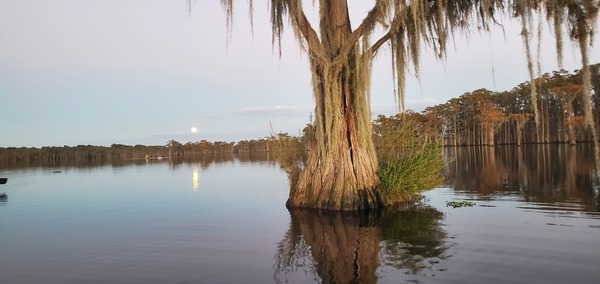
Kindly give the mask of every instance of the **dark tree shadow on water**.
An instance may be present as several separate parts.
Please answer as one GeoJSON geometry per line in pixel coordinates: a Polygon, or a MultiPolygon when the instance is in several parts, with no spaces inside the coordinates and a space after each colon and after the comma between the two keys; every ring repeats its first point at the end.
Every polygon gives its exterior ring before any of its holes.
{"type": "Polygon", "coordinates": [[[441,227],[442,213],[431,207],[419,205],[409,207],[389,209],[382,211],[367,213],[331,212],[303,209],[292,209],[290,228],[278,246],[274,266],[275,273],[274,277],[277,283],[293,282],[298,277],[307,277],[323,283],[376,283],[378,278],[377,268],[384,265],[409,273],[415,274],[431,265],[431,258],[442,259],[447,248],[445,243],[446,233],[441,227]]]}

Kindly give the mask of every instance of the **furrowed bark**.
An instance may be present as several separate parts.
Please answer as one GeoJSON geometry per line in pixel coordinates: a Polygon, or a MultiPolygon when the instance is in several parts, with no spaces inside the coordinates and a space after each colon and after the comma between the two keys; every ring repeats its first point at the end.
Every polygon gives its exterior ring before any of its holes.
{"type": "Polygon", "coordinates": [[[378,166],[371,134],[371,117],[366,96],[362,91],[360,78],[357,69],[356,50],[347,57],[344,64],[333,64],[333,60],[339,56],[351,33],[346,1],[340,0],[321,1],[321,40],[328,60],[324,62],[315,58],[311,60],[313,83],[313,91],[315,99],[315,124],[316,128],[315,141],[310,142],[307,164],[299,176],[298,183],[292,186],[287,204],[288,207],[306,207],[336,210],[367,210],[382,206],[380,197],[376,190],[379,180],[377,173],[378,166]]]}

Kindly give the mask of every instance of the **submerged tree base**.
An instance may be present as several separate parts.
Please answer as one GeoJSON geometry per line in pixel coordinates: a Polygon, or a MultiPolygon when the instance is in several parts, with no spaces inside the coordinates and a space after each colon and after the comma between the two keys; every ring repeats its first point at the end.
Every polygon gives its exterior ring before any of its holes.
{"type": "Polygon", "coordinates": [[[340,200],[340,202],[336,202],[334,201],[326,203],[319,203],[318,200],[303,200],[297,196],[294,198],[288,198],[285,206],[289,209],[299,208],[318,209],[336,211],[369,211],[376,210],[389,206],[386,203],[379,190],[375,189],[366,190],[365,188],[361,190],[357,190],[356,193],[349,192],[355,196],[350,200],[340,200]]]}
{"type": "Polygon", "coordinates": [[[365,177],[364,173],[356,169],[356,163],[351,163],[349,157],[342,157],[335,159],[330,156],[328,159],[324,158],[317,158],[318,155],[314,153],[309,153],[308,161],[303,170],[297,172],[297,177],[290,177],[290,191],[289,198],[286,204],[287,208],[316,208],[340,211],[369,210],[383,207],[384,205],[382,197],[377,189],[379,179],[376,174],[376,169],[371,169],[372,176],[365,177]]]}

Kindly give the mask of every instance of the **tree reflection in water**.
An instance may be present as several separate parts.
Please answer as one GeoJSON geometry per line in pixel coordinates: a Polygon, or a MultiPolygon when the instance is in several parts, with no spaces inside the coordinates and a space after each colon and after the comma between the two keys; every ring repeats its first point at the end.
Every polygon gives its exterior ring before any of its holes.
{"type": "Polygon", "coordinates": [[[447,248],[444,241],[447,235],[441,227],[442,213],[431,207],[419,205],[402,208],[395,208],[373,213],[328,212],[304,209],[291,209],[291,226],[278,246],[275,258],[275,280],[279,283],[285,283],[299,274],[310,275],[324,283],[377,283],[377,271],[380,266],[388,266],[411,273],[416,273],[442,259],[447,248]]]}
{"type": "Polygon", "coordinates": [[[529,202],[542,203],[565,203],[581,205],[584,212],[600,212],[600,200],[598,176],[595,165],[593,144],[583,144],[573,145],[526,145],[519,147],[509,145],[496,147],[469,147],[445,148],[446,156],[452,158],[443,171],[446,186],[461,191],[478,194],[479,199],[492,199],[494,195],[516,198],[529,202]]]}

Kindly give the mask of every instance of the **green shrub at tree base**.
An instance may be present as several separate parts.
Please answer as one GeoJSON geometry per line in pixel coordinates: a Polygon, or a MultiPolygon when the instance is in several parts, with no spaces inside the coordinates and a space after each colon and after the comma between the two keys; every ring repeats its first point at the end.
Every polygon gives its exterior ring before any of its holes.
{"type": "Polygon", "coordinates": [[[442,179],[440,173],[444,162],[439,145],[433,141],[425,140],[422,146],[416,149],[409,154],[398,158],[396,160],[380,164],[379,176],[381,181],[380,186],[380,190],[385,203],[388,204],[396,204],[402,202],[415,200],[420,197],[421,192],[434,188],[442,183],[442,179]]]}
{"type": "Polygon", "coordinates": [[[387,117],[382,115],[378,116],[373,125],[373,133],[375,144],[378,149],[379,167],[378,175],[380,179],[379,191],[385,204],[391,205],[409,201],[416,201],[420,196],[421,192],[434,188],[442,183],[442,179],[440,173],[444,163],[440,141],[432,138],[425,132],[417,117],[411,111],[403,114],[387,117]]]}

